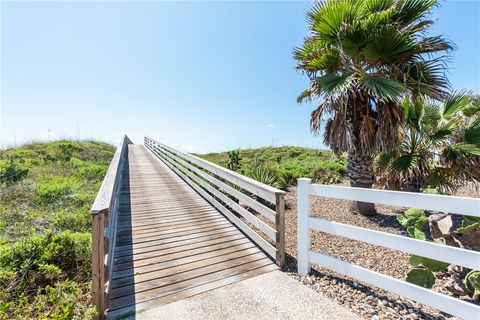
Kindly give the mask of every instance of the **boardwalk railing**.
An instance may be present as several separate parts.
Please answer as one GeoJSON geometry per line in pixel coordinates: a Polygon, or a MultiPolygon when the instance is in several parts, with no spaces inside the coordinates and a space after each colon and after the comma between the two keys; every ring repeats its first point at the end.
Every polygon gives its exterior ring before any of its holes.
{"type": "Polygon", "coordinates": [[[473,251],[381,232],[321,219],[310,216],[310,196],[316,196],[399,206],[447,212],[463,215],[480,216],[480,199],[414,193],[332,186],[312,184],[310,179],[303,178],[298,180],[298,271],[299,275],[307,275],[310,271],[310,262],[323,267],[373,285],[388,291],[398,294],[456,316],[466,319],[480,319],[480,307],[428,289],[378,273],[344,261],[310,250],[311,241],[310,236],[311,230],[319,231],[397,250],[473,269],[480,269],[480,253],[473,251]]]}
{"type": "Polygon", "coordinates": [[[145,136],[145,146],[156,155],[169,167],[181,177],[194,189],[222,213],[234,224],[276,261],[277,265],[283,266],[285,259],[285,235],[284,198],[285,192],[254,180],[195,156],[172,148],[145,136]],[[255,216],[254,212],[260,214],[264,219],[255,216]],[[242,216],[246,222],[238,217],[242,216]],[[258,229],[260,233],[253,230],[258,229]],[[255,227],[250,228],[249,224],[255,227]]]}
{"type": "Polygon", "coordinates": [[[115,247],[115,232],[117,216],[117,210],[116,195],[121,181],[123,167],[127,158],[128,149],[127,145],[132,143],[130,139],[125,135],[119,145],[115,153],[90,212],[92,216],[92,298],[94,306],[97,308],[98,318],[103,319],[105,310],[108,306],[108,288],[107,284],[111,278],[114,247],[115,247]]]}

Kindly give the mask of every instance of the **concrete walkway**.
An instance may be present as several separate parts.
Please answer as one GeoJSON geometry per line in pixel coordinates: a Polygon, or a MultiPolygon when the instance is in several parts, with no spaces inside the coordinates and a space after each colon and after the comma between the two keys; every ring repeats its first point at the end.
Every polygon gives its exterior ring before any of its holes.
{"type": "Polygon", "coordinates": [[[148,320],[159,319],[180,320],[235,319],[253,319],[257,320],[270,319],[297,319],[302,320],[317,319],[344,319],[355,320],[360,318],[344,307],[303,285],[294,279],[280,271],[274,271],[197,295],[196,296],[146,310],[139,310],[134,317],[129,319],[148,320]]]}

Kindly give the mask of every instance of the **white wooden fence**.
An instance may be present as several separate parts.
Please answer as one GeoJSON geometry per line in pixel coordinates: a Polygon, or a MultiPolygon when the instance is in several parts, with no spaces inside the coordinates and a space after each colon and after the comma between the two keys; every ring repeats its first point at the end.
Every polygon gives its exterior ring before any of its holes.
{"type": "Polygon", "coordinates": [[[297,198],[298,204],[298,273],[303,276],[308,274],[312,263],[370,284],[388,291],[398,294],[455,316],[466,319],[480,319],[480,307],[470,303],[394,278],[382,274],[311,250],[310,246],[311,242],[310,236],[311,230],[315,230],[364,242],[389,248],[473,269],[480,270],[480,252],[415,239],[325,220],[310,216],[310,196],[317,196],[348,200],[400,206],[439,211],[472,216],[480,216],[480,199],[460,197],[403,192],[311,184],[311,179],[301,178],[298,182],[297,198]]]}

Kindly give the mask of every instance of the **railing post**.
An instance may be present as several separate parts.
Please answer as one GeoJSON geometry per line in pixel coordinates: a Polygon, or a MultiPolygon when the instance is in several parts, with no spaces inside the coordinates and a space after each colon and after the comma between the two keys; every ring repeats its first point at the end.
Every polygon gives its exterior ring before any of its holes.
{"type": "Polygon", "coordinates": [[[96,319],[104,319],[104,312],[106,307],[105,296],[105,254],[104,231],[105,225],[104,216],[104,212],[100,212],[93,215],[92,230],[92,299],[97,311],[97,315],[96,319]]]}
{"type": "Polygon", "coordinates": [[[297,227],[298,255],[297,259],[299,275],[306,276],[310,271],[309,253],[311,240],[310,239],[310,230],[308,224],[308,220],[310,213],[311,206],[310,201],[310,193],[309,191],[311,183],[311,179],[305,178],[301,178],[297,180],[298,184],[297,191],[297,227]]]}
{"type": "Polygon", "coordinates": [[[283,267],[285,263],[285,212],[284,214],[285,206],[284,193],[279,192],[275,194],[276,200],[275,207],[276,211],[275,222],[277,234],[276,241],[276,247],[277,251],[276,256],[276,263],[279,267],[283,267]]]}

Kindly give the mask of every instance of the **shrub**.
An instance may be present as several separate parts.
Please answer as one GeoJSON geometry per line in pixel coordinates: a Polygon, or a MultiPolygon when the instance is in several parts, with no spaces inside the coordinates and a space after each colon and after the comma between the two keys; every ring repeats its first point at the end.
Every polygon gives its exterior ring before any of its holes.
{"type": "Polygon", "coordinates": [[[6,183],[7,185],[12,184],[25,178],[27,175],[29,171],[28,169],[21,169],[16,167],[14,162],[11,158],[9,164],[4,170],[0,170],[0,183],[6,183]]]}
{"type": "Polygon", "coordinates": [[[62,209],[59,211],[52,214],[49,219],[52,223],[55,230],[63,231],[68,230],[79,232],[86,232],[89,230],[91,223],[91,218],[88,209],[85,208],[84,210],[74,210],[62,209]]]}
{"type": "Polygon", "coordinates": [[[86,164],[85,164],[76,171],[76,175],[85,179],[93,181],[102,181],[108,169],[108,166],[100,164],[90,163],[86,164]]]}
{"type": "Polygon", "coordinates": [[[41,181],[37,186],[36,190],[39,198],[39,201],[45,203],[54,201],[71,194],[72,192],[71,184],[68,180],[61,177],[52,176],[48,176],[41,181]]]}

